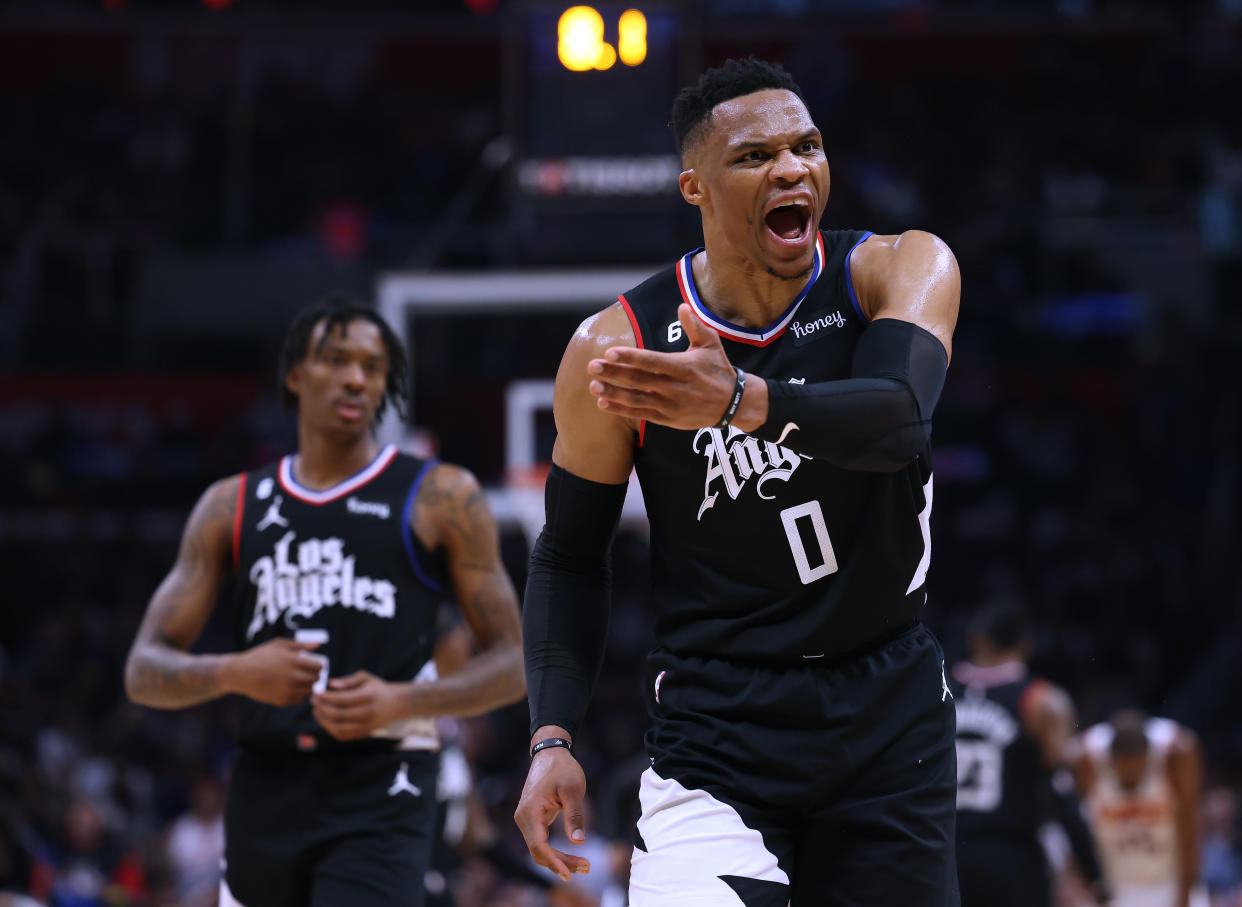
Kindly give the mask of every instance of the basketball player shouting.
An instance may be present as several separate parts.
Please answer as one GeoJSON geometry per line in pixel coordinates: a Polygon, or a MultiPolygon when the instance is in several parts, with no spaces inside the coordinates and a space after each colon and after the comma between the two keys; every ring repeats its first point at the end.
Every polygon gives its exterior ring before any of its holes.
{"type": "Polygon", "coordinates": [[[607,622],[608,552],[632,467],[637,469],[650,522],[657,642],[645,668],[650,724],[630,891],[633,906],[956,905],[954,712],[939,644],[918,621],[928,567],[932,472],[928,448],[931,418],[945,379],[959,299],[959,271],[950,250],[932,234],[818,230],[830,186],[823,140],[790,76],[782,68],[749,58],[710,70],[675,100],[671,127],[683,160],[680,192],[700,210],[705,243],[583,323],[569,344],[557,377],[554,409],[558,433],[546,489],[547,521],[532,556],[523,617],[532,726],[532,763],[515,818],[535,859],[563,876],[589,870],[585,860],[548,846],[548,825],[561,811],[570,841],[582,842],[585,777],[571,751],[600,665],[607,622]]]}
{"type": "Polygon", "coordinates": [[[432,715],[477,715],[516,700],[523,694],[517,597],[500,562],[496,527],[475,479],[460,467],[409,457],[374,442],[372,427],[389,403],[399,406],[406,400],[407,369],[404,349],[383,320],[362,305],[333,299],[300,313],[285,338],[280,368],[281,393],[298,415],[299,451],[266,468],[218,481],[205,492],[188,521],[177,561],[151,600],[126,666],[126,689],[133,701],[157,708],[182,708],[232,693],[242,695],[241,749],[233,770],[226,813],[226,866],[220,904],[277,907],[300,905],[418,905],[435,831],[437,754],[432,715]],[[448,679],[413,682],[434,649],[438,605],[453,594],[481,650],[448,679]],[[189,654],[229,573],[236,573],[238,652],[218,655],[189,654]]]}

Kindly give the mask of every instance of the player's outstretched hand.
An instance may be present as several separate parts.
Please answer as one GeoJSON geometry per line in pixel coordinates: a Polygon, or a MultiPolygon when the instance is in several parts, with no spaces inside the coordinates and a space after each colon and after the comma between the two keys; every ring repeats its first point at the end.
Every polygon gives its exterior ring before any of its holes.
{"type": "Polygon", "coordinates": [[[570,841],[578,845],[585,841],[583,805],[586,787],[585,775],[577,760],[564,748],[557,747],[540,751],[533,759],[514,818],[536,863],[549,869],[564,881],[569,882],[572,873],[589,873],[590,863],[584,858],[556,850],[548,844],[548,830],[558,813],[564,812],[564,830],[570,841]]]}
{"type": "Polygon", "coordinates": [[[404,717],[399,686],[385,681],[366,671],[358,671],[344,677],[329,679],[327,691],[312,694],[311,700],[314,719],[335,739],[345,741],[366,738],[373,731],[404,717]]]}
{"type": "Polygon", "coordinates": [[[737,374],[726,356],[719,335],[696,318],[684,302],[678,309],[678,319],[690,346],[686,351],[668,353],[623,346],[609,347],[603,358],[590,360],[587,367],[591,390],[600,409],[625,418],[648,421],[678,429],[696,429],[717,424],[732,400],[737,374]]]}
{"type": "Polygon", "coordinates": [[[319,674],[321,662],[305,654],[317,647],[318,643],[296,642],[286,638],[276,638],[236,654],[230,658],[226,684],[229,691],[273,706],[290,706],[306,700],[319,674]]]}

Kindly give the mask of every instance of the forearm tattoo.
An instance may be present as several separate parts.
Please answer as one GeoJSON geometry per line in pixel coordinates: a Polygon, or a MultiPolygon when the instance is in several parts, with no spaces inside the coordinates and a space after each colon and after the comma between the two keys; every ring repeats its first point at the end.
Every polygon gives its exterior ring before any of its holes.
{"type": "Polygon", "coordinates": [[[131,697],[145,705],[163,708],[180,708],[221,696],[219,656],[192,655],[187,651],[210,616],[226,568],[236,504],[237,480],[226,480],[213,485],[201,498],[187,524],[176,563],[151,599],[126,665],[126,687],[131,697]]]}

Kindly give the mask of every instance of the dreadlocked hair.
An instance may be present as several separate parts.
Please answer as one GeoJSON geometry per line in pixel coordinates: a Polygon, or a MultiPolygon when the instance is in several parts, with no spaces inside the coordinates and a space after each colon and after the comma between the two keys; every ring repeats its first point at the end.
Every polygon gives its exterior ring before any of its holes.
{"type": "Polygon", "coordinates": [[[750,56],[743,59],[731,59],[702,73],[694,85],[683,88],[674,101],[669,128],[672,133],[678,154],[683,154],[688,146],[698,139],[703,128],[709,123],[713,109],[720,103],[765,89],[782,89],[790,91],[805,101],[801,90],[792,77],[782,66],[750,56]]]}
{"type": "Polygon", "coordinates": [[[300,311],[294,318],[285,335],[280,353],[277,378],[279,398],[287,409],[296,411],[298,403],[297,395],[288,390],[285,380],[290,370],[307,356],[310,339],[316,325],[324,321],[324,331],[317,347],[313,352],[317,354],[334,329],[347,333],[349,322],[360,320],[373,324],[380,332],[387,356],[387,374],[385,391],[376,410],[374,424],[378,425],[390,402],[403,420],[407,417],[409,396],[409,361],[402,343],[384,319],[371,307],[356,299],[343,294],[332,294],[300,311]]]}

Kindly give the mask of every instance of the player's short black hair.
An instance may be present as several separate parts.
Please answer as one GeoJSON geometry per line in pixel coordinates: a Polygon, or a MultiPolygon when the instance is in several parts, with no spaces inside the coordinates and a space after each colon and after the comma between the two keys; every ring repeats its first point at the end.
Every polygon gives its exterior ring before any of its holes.
{"type": "Polygon", "coordinates": [[[1113,730],[1113,739],[1111,745],[1111,753],[1116,756],[1141,756],[1146,754],[1149,745],[1146,733],[1146,715],[1140,709],[1126,708],[1113,713],[1109,720],[1113,730]]]}
{"type": "Polygon", "coordinates": [[[694,85],[683,88],[674,100],[669,126],[679,155],[684,153],[687,146],[695,141],[702,129],[710,120],[712,111],[719,103],[766,89],[784,89],[792,92],[805,102],[802,92],[790,74],[780,65],[749,56],[743,59],[729,59],[719,66],[705,70],[694,85]]]}
{"type": "Polygon", "coordinates": [[[311,336],[317,323],[325,321],[325,328],[320,347],[335,327],[345,332],[350,321],[364,320],[374,324],[380,331],[387,355],[387,375],[385,391],[374,415],[377,425],[390,402],[403,419],[407,416],[409,395],[409,361],[402,343],[384,319],[370,306],[346,294],[332,294],[300,310],[289,326],[282,344],[277,374],[278,392],[284,407],[295,412],[297,408],[297,395],[288,390],[285,380],[290,370],[306,357],[311,336]]]}
{"type": "Polygon", "coordinates": [[[972,617],[968,625],[968,635],[982,637],[988,640],[997,648],[1001,650],[1015,649],[1027,642],[1029,631],[1025,610],[1018,602],[1006,599],[990,603],[978,610],[972,617]]]}

